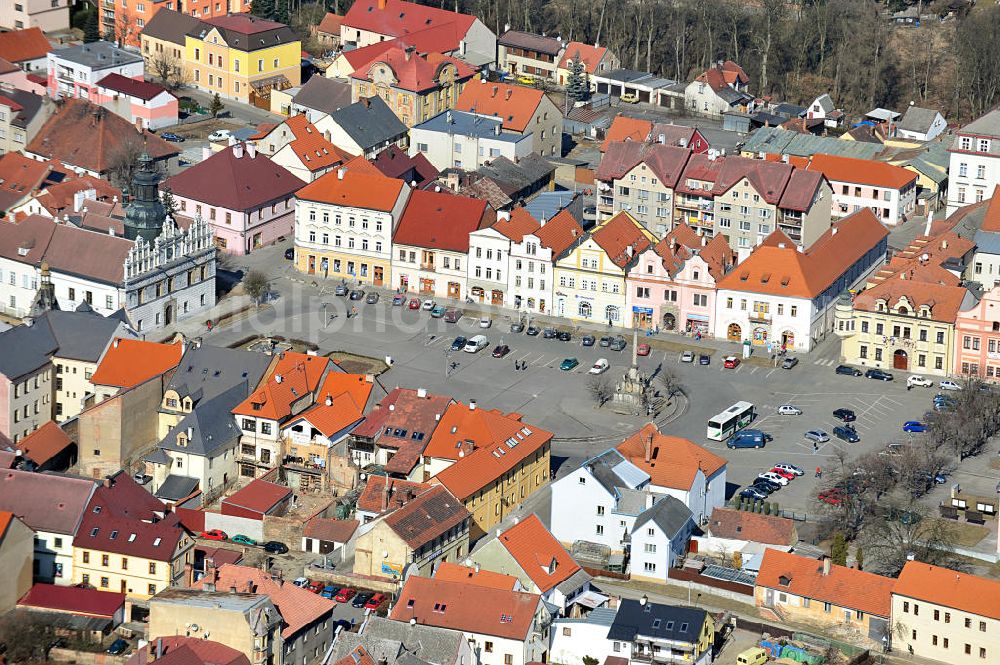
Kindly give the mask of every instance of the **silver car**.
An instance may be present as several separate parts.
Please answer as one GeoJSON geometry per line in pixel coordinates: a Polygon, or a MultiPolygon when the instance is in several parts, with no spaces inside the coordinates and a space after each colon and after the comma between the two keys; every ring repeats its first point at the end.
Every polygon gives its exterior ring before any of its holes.
{"type": "Polygon", "coordinates": [[[821,430],[812,430],[805,432],[804,437],[808,440],[812,441],[816,443],[824,443],[829,441],[830,439],[829,435],[825,432],[821,430]]]}
{"type": "Polygon", "coordinates": [[[786,404],[778,407],[777,413],[781,415],[802,415],[803,412],[801,408],[790,404],[786,404]]]}

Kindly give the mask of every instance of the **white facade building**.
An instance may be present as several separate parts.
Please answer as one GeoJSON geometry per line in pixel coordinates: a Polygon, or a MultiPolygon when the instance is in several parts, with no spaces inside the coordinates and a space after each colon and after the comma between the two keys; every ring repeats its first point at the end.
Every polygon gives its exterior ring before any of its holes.
{"type": "Polygon", "coordinates": [[[411,128],[409,154],[422,153],[434,167],[440,170],[455,168],[473,171],[501,156],[515,162],[534,151],[534,139],[531,133],[521,134],[504,130],[502,121],[494,117],[453,110],[444,112],[422,123],[411,128]]]}
{"type": "Polygon", "coordinates": [[[949,176],[947,216],[950,215],[961,206],[981,201],[992,196],[995,188],[1000,182],[1000,109],[994,109],[956,132],[956,137],[952,143],[949,176]]]}
{"type": "MultiPolygon", "coordinates": [[[[481,303],[485,302],[495,306],[510,306],[506,290],[510,274],[511,258],[510,260],[511,240],[494,226],[475,231],[469,235],[468,275],[469,297],[481,303]]],[[[498,214],[498,224],[509,220],[510,214],[502,211],[498,214]]]]}

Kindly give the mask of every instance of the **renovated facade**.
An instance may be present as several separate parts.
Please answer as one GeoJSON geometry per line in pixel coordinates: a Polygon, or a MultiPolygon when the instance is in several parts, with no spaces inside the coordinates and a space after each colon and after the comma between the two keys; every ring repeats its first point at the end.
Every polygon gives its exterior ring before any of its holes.
{"type": "Polygon", "coordinates": [[[543,91],[524,86],[495,82],[489,82],[481,78],[478,83],[473,81],[463,89],[456,104],[456,109],[484,116],[493,116],[501,121],[503,130],[519,134],[532,136],[532,149],[542,157],[560,157],[562,150],[562,134],[563,114],[543,91]]]}
{"type": "Polygon", "coordinates": [[[562,41],[557,38],[516,30],[507,30],[497,39],[498,51],[497,64],[502,70],[515,77],[524,76],[533,79],[543,79],[556,82],[556,71],[564,49],[562,41]]]}
{"type": "Polygon", "coordinates": [[[533,134],[526,135],[505,131],[501,120],[488,116],[454,110],[441,113],[411,128],[410,155],[423,154],[438,171],[452,168],[473,171],[501,156],[516,162],[533,151],[533,134]]]}
{"type": "MultiPolygon", "coordinates": [[[[553,304],[555,262],[576,240],[585,234],[582,226],[568,209],[563,209],[550,219],[537,220],[537,228],[523,233],[518,241],[513,228],[498,221],[498,226],[510,234],[510,263],[513,269],[509,270],[507,280],[508,305],[529,314],[550,312],[553,304]]],[[[514,212],[510,218],[514,221],[514,212]]]]}
{"type": "MultiPolygon", "coordinates": [[[[576,41],[570,41],[565,46],[562,57],[557,68],[556,73],[559,85],[565,86],[568,80],[572,63],[577,59],[582,60],[585,66],[584,70],[588,77],[606,74],[621,67],[621,60],[606,47],[588,44],[576,41]]],[[[590,80],[591,92],[596,91],[596,83],[590,80]]]]}
{"type": "Polygon", "coordinates": [[[51,51],[48,55],[48,94],[53,98],[83,98],[97,102],[99,81],[111,74],[117,74],[125,78],[142,80],[144,72],[144,63],[142,57],[105,41],[100,41],[51,51]]]}
{"type": "Polygon", "coordinates": [[[955,322],[955,362],[950,372],[969,376],[976,376],[990,382],[1000,381],[1000,287],[996,286],[982,294],[979,300],[972,303],[971,307],[964,307],[958,311],[955,322]]]}
{"type": "Polygon", "coordinates": [[[947,214],[949,216],[962,206],[989,198],[1000,181],[1000,109],[994,109],[955,132],[955,137],[951,144],[947,214]]]}
{"type": "Polygon", "coordinates": [[[650,602],[644,597],[638,600],[626,599],[622,601],[606,637],[618,647],[614,652],[624,652],[631,662],[657,661],[691,663],[695,665],[710,665],[712,657],[716,626],[711,614],[701,608],[664,605],[650,602]]]}
{"type": "Polygon", "coordinates": [[[881,162],[833,155],[817,154],[810,159],[806,169],[823,173],[832,188],[832,216],[843,217],[863,208],[870,208],[883,224],[892,226],[906,221],[915,211],[917,188],[917,174],[901,167],[881,162]]]}

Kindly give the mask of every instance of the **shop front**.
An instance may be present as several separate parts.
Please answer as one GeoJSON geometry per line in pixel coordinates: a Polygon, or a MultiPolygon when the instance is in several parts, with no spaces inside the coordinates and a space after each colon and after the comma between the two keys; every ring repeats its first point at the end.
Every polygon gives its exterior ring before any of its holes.
{"type": "Polygon", "coordinates": [[[692,334],[698,334],[705,336],[709,334],[709,320],[707,316],[698,314],[687,314],[685,324],[685,332],[692,334]]]}
{"type": "Polygon", "coordinates": [[[633,315],[632,322],[633,327],[639,329],[648,329],[656,325],[653,308],[634,305],[632,308],[633,315]]]}

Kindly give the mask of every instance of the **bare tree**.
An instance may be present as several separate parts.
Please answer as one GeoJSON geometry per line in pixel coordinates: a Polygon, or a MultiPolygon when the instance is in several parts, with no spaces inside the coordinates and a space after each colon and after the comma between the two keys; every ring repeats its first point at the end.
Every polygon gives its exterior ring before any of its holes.
{"type": "MultiPolygon", "coordinates": [[[[137,134],[131,134],[120,143],[118,148],[110,157],[107,166],[108,177],[117,188],[125,190],[131,185],[132,178],[138,166],[138,160],[144,149],[141,137],[137,134]]],[[[105,109],[101,109],[97,112],[106,113],[105,109]]]]}
{"type": "Polygon", "coordinates": [[[181,61],[176,57],[164,50],[156,53],[150,61],[150,64],[155,75],[163,82],[165,86],[171,89],[176,89],[188,82],[186,74],[181,61]]]}
{"type": "Polygon", "coordinates": [[[868,570],[891,576],[898,576],[910,556],[917,560],[934,565],[943,565],[951,562],[957,535],[954,526],[944,520],[936,518],[928,507],[921,503],[913,502],[905,498],[884,501],[870,517],[859,535],[858,542],[864,549],[868,570]]]}
{"type": "Polygon", "coordinates": [[[672,399],[682,388],[679,377],[668,367],[661,365],[658,373],[656,377],[668,401],[672,399]]]}
{"type": "Polygon", "coordinates": [[[258,270],[251,270],[243,277],[243,287],[247,295],[251,297],[256,305],[259,305],[262,298],[268,291],[270,284],[269,279],[265,274],[258,270]]]}
{"type": "Polygon", "coordinates": [[[602,407],[613,397],[613,387],[610,378],[605,374],[602,374],[591,377],[587,384],[587,388],[589,393],[596,403],[598,408],[602,407]]]}
{"type": "Polygon", "coordinates": [[[26,610],[16,609],[0,618],[0,645],[5,646],[4,657],[6,661],[16,663],[33,661],[38,662],[45,661],[49,650],[56,640],[56,629],[61,627],[47,618],[43,619],[26,610]]]}
{"type": "Polygon", "coordinates": [[[119,47],[123,47],[127,45],[129,39],[135,32],[136,25],[135,20],[131,13],[128,9],[123,7],[116,12],[116,37],[119,47]]]}

